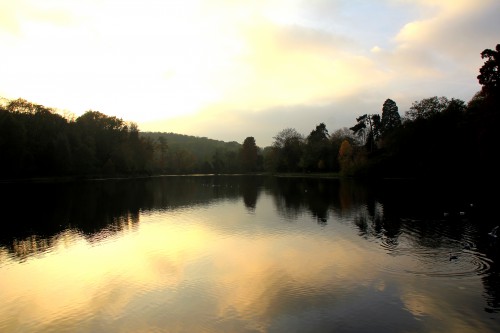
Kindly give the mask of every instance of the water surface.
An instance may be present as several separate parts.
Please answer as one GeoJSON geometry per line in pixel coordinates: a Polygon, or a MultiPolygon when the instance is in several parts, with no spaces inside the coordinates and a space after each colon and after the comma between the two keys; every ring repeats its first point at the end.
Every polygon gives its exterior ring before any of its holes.
{"type": "Polygon", "coordinates": [[[485,204],[475,202],[469,191],[454,191],[398,182],[370,185],[332,179],[283,178],[252,176],[189,176],[131,180],[111,180],[55,184],[1,184],[3,215],[0,248],[0,332],[499,332],[500,304],[497,246],[486,236],[492,225],[485,204]]]}

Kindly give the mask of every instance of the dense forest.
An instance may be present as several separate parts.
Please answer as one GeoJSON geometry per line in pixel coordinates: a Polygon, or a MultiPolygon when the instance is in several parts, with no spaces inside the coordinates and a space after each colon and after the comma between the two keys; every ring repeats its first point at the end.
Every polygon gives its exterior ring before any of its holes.
{"type": "Polygon", "coordinates": [[[337,173],[344,176],[371,177],[495,177],[499,166],[497,161],[498,141],[496,130],[500,114],[500,95],[499,80],[500,44],[494,49],[486,49],[480,54],[485,63],[479,70],[478,81],[482,87],[471,100],[466,102],[459,99],[434,96],[417,101],[401,116],[396,102],[388,98],[383,102],[379,113],[363,114],[354,119],[352,127],[339,129],[330,134],[324,123],[319,123],[306,137],[293,128],[286,128],[277,133],[271,146],[263,148],[257,147],[253,137],[247,137],[242,144],[171,133],[140,133],[137,124],[91,110],[78,117],[65,116],[53,109],[21,99],[3,100],[0,104],[0,179],[44,177],[88,177],[131,176],[165,174],[266,172],[322,172],[337,173]]]}
{"type": "Polygon", "coordinates": [[[0,166],[0,178],[67,177],[99,177],[148,175],[170,173],[174,174],[193,173],[212,173],[220,155],[220,172],[233,172],[240,171],[240,165],[236,165],[241,145],[235,142],[228,143],[210,139],[170,133],[140,133],[136,124],[95,111],[88,111],[78,118],[66,117],[60,114],[56,110],[21,99],[6,101],[0,107],[0,152],[2,159],[0,166]]]}

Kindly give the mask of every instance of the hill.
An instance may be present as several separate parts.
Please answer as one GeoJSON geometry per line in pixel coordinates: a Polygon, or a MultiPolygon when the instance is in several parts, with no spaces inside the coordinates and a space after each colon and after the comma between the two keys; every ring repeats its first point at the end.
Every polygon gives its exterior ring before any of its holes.
{"type": "Polygon", "coordinates": [[[179,134],[168,132],[140,132],[140,136],[153,142],[159,144],[162,139],[165,144],[170,166],[174,162],[179,162],[189,160],[188,164],[193,164],[192,168],[197,171],[202,171],[207,168],[203,166],[208,164],[213,165],[217,155],[219,159],[224,160],[227,167],[230,159],[235,159],[242,145],[234,141],[228,142],[202,137],[179,134]]]}

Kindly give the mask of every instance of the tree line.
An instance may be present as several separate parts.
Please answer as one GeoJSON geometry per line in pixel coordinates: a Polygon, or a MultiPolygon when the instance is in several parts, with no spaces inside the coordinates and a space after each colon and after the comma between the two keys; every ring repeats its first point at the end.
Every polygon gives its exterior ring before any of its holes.
{"type": "Polygon", "coordinates": [[[151,162],[154,151],[152,143],[140,137],[137,125],[115,117],[108,116],[100,112],[91,110],[76,119],[62,116],[53,109],[20,98],[15,100],[8,101],[0,107],[0,150],[1,154],[0,173],[3,178],[105,175],[139,174],[145,172],[151,168],[151,162]]]}
{"type": "Polygon", "coordinates": [[[63,116],[57,110],[19,98],[15,100],[2,100],[0,104],[0,179],[47,177],[97,177],[138,176],[162,174],[215,173],[232,173],[257,170],[256,166],[246,167],[250,164],[247,151],[258,151],[255,140],[247,138],[243,145],[236,142],[228,142],[172,133],[162,133],[140,132],[136,124],[97,111],[89,110],[79,117],[63,116]]]}
{"type": "Polygon", "coordinates": [[[500,112],[499,73],[500,43],[495,50],[487,49],[480,53],[485,61],[477,78],[483,88],[467,103],[459,99],[434,96],[417,101],[401,116],[396,102],[388,98],[384,102],[379,113],[359,115],[352,127],[339,129],[330,134],[324,123],[320,123],[306,137],[293,128],[286,128],[277,133],[271,146],[263,148],[257,146],[254,137],[247,137],[242,144],[170,133],[139,132],[137,124],[91,110],[78,117],[64,116],[53,109],[21,99],[3,101],[0,105],[0,178],[74,176],[91,177],[165,174],[267,172],[331,172],[346,176],[385,177],[443,177],[467,175],[494,175],[498,167],[496,152],[498,148],[496,130],[500,112]]]}
{"type": "Polygon", "coordinates": [[[387,98],[382,105],[380,113],[360,115],[352,127],[339,130],[330,135],[324,124],[320,124],[305,137],[292,128],[284,129],[275,136],[272,146],[264,150],[265,168],[279,172],[305,172],[332,171],[346,176],[369,177],[430,177],[445,178],[466,176],[498,178],[499,162],[497,161],[498,143],[497,129],[500,113],[500,94],[499,90],[500,74],[500,43],[494,49],[485,49],[481,54],[484,63],[477,78],[482,88],[467,103],[459,99],[435,96],[416,101],[401,117],[396,102],[387,98]]]}

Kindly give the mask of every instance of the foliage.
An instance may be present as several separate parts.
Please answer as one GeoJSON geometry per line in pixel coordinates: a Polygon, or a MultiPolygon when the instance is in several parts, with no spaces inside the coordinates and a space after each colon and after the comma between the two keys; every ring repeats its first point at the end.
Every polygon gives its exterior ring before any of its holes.
{"type": "Polygon", "coordinates": [[[387,116],[391,111],[396,112],[395,102],[387,99],[382,109],[381,125],[377,133],[377,124],[373,117],[366,114],[356,119],[357,124],[351,128],[353,134],[364,135],[362,143],[368,149],[360,150],[354,147],[350,162],[341,165],[341,173],[359,176],[366,175],[373,177],[427,177],[446,178],[459,177],[464,174],[470,174],[483,178],[498,179],[497,172],[500,166],[493,152],[498,149],[497,125],[500,119],[498,81],[498,66],[500,47],[499,43],[495,51],[487,49],[480,54],[485,61],[478,76],[479,83],[483,85],[482,89],[467,103],[459,99],[436,96],[415,101],[406,113],[402,122],[397,121],[398,116],[394,113],[394,126],[388,126],[387,116]],[[375,144],[372,150],[370,140],[375,144]]]}
{"type": "Polygon", "coordinates": [[[150,173],[151,161],[149,153],[152,149],[149,142],[138,137],[138,130],[135,124],[126,122],[115,117],[110,117],[96,111],[89,111],[76,119],[67,119],[56,113],[53,109],[29,102],[23,99],[9,101],[0,110],[0,151],[2,158],[0,165],[0,171],[3,178],[22,177],[38,177],[79,175],[77,176],[120,174],[121,175],[150,173]]]}
{"type": "Polygon", "coordinates": [[[286,171],[293,172],[303,169],[302,154],[304,143],[304,138],[296,129],[290,128],[285,128],[276,135],[272,144],[273,152],[272,156],[276,160],[270,164],[274,167],[272,171],[278,171],[282,172],[286,171]]]}
{"type": "Polygon", "coordinates": [[[443,96],[441,97],[433,96],[435,97],[426,98],[419,101],[415,101],[410,108],[405,114],[405,121],[413,121],[432,118],[431,117],[440,113],[447,109],[450,103],[449,99],[443,96]]]}
{"type": "Polygon", "coordinates": [[[353,157],[359,163],[354,163],[356,167],[349,166],[349,172],[357,176],[366,175],[372,177],[434,177],[442,179],[453,177],[459,177],[464,174],[471,174],[481,177],[497,178],[498,161],[493,157],[492,153],[497,147],[496,125],[499,120],[499,116],[491,96],[481,91],[472,98],[467,104],[460,99],[433,96],[419,101],[415,101],[407,112],[403,123],[388,132],[384,132],[377,141],[377,148],[368,155],[364,152],[354,149],[354,154],[361,154],[360,158],[353,157]]]}
{"type": "Polygon", "coordinates": [[[244,141],[242,147],[240,151],[240,155],[242,170],[248,172],[257,171],[258,153],[258,148],[255,141],[254,137],[247,137],[244,141]]]}
{"type": "Polygon", "coordinates": [[[381,123],[380,125],[381,129],[380,131],[382,135],[400,126],[401,124],[401,118],[398,111],[398,107],[395,101],[391,99],[387,99],[383,104],[382,111],[381,123]]]}
{"type": "Polygon", "coordinates": [[[500,44],[497,44],[495,50],[490,49],[486,49],[481,52],[481,58],[486,60],[482,67],[480,69],[480,73],[477,77],[478,81],[482,86],[482,90],[488,95],[496,95],[498,96],[500,88],[500,44]]]}
{"type": "Polygon", "coordinates": [[[303,160],[304,168],[309,171],[324,171],[330,168],[332,164],[331,159],[331,147],[329,139],[329,134],[325,124],[321,122],[309,135],[306,139],[303,160]]]}
{"type": "Polygon", "coordinates": [[[155,161],[157,161],[157,166],[154,173],[170,174],[201,173],[232,173],[241,171],[238,155],[241,148],[241,144],[234,142],[227,142],[206,138],[173,133],[157,132],[144,132],[139,135],[155,143],[155,161]]]}
{"type": "Polygon", "coordinates": [[[360,145],[358,138],[346,127],[344,127],[335,131],[330,137],[330,153],[331,151],[330,159],[331,163],[330,170],[334,172],[339,172],[341,169],[341,162],[339,154],[341,149],[342,144],[346,141],[352,146],[356,146],[360,145]]]}
{"type": "Polygon", "coordinates": [[[500,97],[498,85],[500,43],[495,50],[486,49],[480,54],[485,61],[477,78],[483,88],[467,103],[459,99],[435,96],[415,101],[401,119],[396,101],[385,99],[380,114],[364,114],[357,118],[354,126],[337,130],[330,135],[324,123],[320,123],[305,137],[293,128],[285,128],[276,135],[271,146],[260,149],[256,144],[254,137],[248,136],[242,144],[171,133],[140,133],[136,124],[91,110],[76,118],[58,114],[54,109],[21,99],[12,100],[0,99],[0,173],[3,178],[65,176],[101,176],[161,174],[258,172],[264,170],[275,172],[336,172],[348,176],[389,177],[458,177],[465,173],[485,177],[498,178],[497,171],[500,167],[496,154],[498,147],[498,124],[500,120],[500,97]]]}
{"type": "Polygon", "coordinates": [[[365,114],[357,118],[356,117],[357,124],[350,128],[354,134],[361,138],[368,150],[372,152],[375,147],[375,142],[379,137],[381,133],[381,120],[380,115],[376,114],[368,115],[370,114],[365,114]]]}

